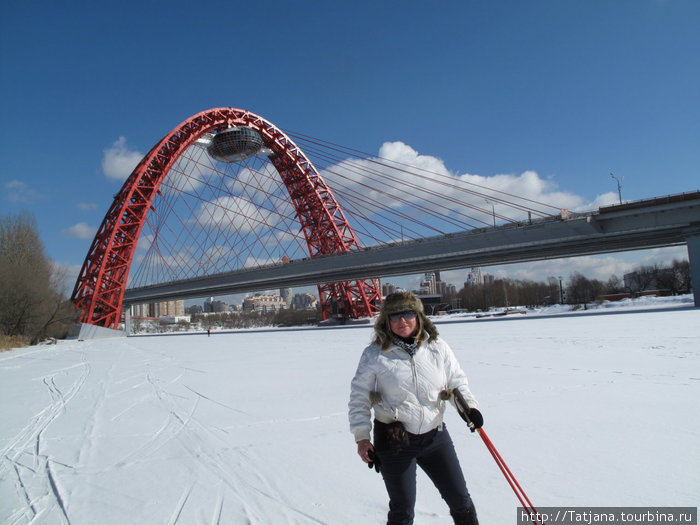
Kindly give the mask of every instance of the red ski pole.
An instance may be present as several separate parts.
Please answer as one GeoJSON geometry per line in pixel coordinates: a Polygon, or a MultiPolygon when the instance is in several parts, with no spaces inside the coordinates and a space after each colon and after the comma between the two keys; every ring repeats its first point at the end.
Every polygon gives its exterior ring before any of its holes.
{"type": "Polygon", "coordinates": [[[475,431],[477,431],[502,472],[523,507],[529,514],[531,519],[535,525],[546,525],[518,482],[493,444],[482,427],[475,431]]]}
{"type": "Polygon", "coordinates": [[[455,404],[460,415],[472,432],[477,431],[509,484],[523,507],[528,513],[534,525],[546,525],[518,482],[495,447],[483,428],[477,429],[475,425],[467,415],[468,407],[466,401],[457,388],[453,390],[455,404]]]}

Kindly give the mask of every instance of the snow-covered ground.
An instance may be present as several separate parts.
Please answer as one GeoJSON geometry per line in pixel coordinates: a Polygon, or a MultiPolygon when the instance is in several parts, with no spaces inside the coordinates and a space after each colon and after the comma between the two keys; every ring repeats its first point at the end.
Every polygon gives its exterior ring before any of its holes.
{"type": "MultiPolygon", "coordinates": [[[[360,353],[371,337],[370,326],[349,327],[136,337],[86,341],[63,341],[55,345],[17,349],[0,354],[0,522],[10,524],[239,524],[368,524],[385,522],[387,499],[381,477],[359,460],[348,426],[346,412],[349,387],[360,353]]],[[[487,432],[535,506],[699,506],[700,497],[700,309],[691,309],[688,298],[638,306],[632,303],[560,315],[513,315],[461,322],[439,322],[438,328],[462,362],[484,415],[487,432]]],[[[515,523],[517,500],[478,435],[470,433],[453,410],[446,418],[483,525],[515,523]]],[[[416,524],[451,523],[447,509],[425,475],[420,472],[416,524]]]]}

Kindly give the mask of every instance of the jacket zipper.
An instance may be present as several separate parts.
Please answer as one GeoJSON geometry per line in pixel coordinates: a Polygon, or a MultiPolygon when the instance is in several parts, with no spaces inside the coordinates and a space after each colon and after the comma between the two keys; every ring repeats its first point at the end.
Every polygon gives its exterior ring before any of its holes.
{"type": "Polygon", "coordinates": [[[410,356],[411,362],[413,379],[414,383],[414,387],[416,398],[418,401],[418,405],[420,409],[420,413],[419,434],[423,427],[424,415],[423,409],[418,398],[419,397],[418,386],[418,381],[415,361],[414,356],[410,356]]]}

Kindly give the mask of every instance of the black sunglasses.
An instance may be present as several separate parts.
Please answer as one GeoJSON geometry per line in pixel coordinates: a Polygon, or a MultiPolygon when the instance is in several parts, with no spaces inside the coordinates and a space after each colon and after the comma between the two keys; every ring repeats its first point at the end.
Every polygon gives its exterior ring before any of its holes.
{"type": "Polygon", "coordinates": [[[408,321],[415,319],[417,315],[415,311],[403,311],[405,312],[394,313],[389,315],[390,321],[395,322],[399,321],[402,318],[408,321]]]}

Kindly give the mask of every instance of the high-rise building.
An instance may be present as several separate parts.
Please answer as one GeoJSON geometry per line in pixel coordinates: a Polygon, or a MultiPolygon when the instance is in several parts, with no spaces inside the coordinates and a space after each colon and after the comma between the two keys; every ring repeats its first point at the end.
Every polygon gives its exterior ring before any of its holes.
{"type": "Polygon", "coordinates": [[[382,295],[385,297],[390,294],[395,292],[397,290],[396,286],[391,283],[385,283],[383,284],[382,285],[382,295]]]}
{"type": "Polygon", "coordinates": [[[423,279],[420,284],[421,288],[421,295],[432,295],[437,293],[437,286],[436,284],[438,280],[435,273],[425,273],[423,279]]]}
{"type": "Polygon", "coordinates": [[[144,303],[131,305],[131,317],[147,317],[156,318],[166,316],[176,317],[185,315],[185,309],[184,300],[171,300],[152,303],[144,303]]]}
{"type": "Polygon", "coordinates": [[[159,316],[185,316],[185,311],[184,300],[172,300],[170,301],[163,301],[158,304],[159,316]]]}
{"type": "Polygon", "coordinates": [[[464,287],[479,286],[483,284],[483,278],[480,267],[472,267],[468,273],[466,282],[464,283],[464,287]]]}
{"type": "Polygon", "coordinates": [[[292,288],[282,288],[280,291],[280,295],[282,298],[286,306],[286,308],[290,308],[292,303],[293,296],[293,292],[292,288]]]}

